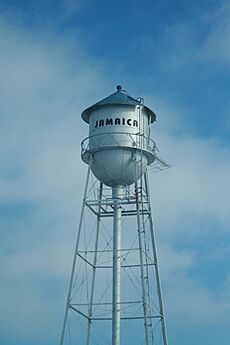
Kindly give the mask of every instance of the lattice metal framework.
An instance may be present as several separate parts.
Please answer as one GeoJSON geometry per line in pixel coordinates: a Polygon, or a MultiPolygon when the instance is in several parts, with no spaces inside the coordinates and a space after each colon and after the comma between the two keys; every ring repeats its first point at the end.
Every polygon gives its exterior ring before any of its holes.
{"type": "MultiPolygon", "coordinates": [[[[112,300],[113,258],[113,220],[115,207],[120,208],[121,220],[121,248],[119,252],[121,288],[120,302],[117,307],[121,324],[120,339],[121,344],[145,345],[168,345],[158,263],[154,226],[149,191],[148,175],[147,171],[134,185],[125,188],[123,197],[117,201],[113,198],[111,188],[107,187],[94,178],[89,165],[77,238],[64,321],[60,345],[68,344],[89,345],[97,344],[104,345],[111,344],[113,311],[112,300]]],[[[154,170],[161,170],[169,166],[159,158],[155,158],[154,170]]]]}

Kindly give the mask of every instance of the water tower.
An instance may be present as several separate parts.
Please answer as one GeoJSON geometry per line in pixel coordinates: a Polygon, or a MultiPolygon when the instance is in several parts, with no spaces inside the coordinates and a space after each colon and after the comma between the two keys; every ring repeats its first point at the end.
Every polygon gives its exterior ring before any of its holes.
{"type": "Polygon", "coordinates": [[[72,268],[60,345],[69,344],[90,345],[94,344],[131,345],[168,345],[156,246],[155,233],[151,208],[147,167],[160,170],[169,166],[156,155],[156,144],[150,137],[150,126],[156,119],[155,113],[144,104],[143,99],[135,99],[131,97],[123,90],[121,86],[117,86],[117,91],[108,97],[84,110],[81,117],[89,126],[89,137],[82,142],[82,160],[88,165],[88,169],[72,268]]]}

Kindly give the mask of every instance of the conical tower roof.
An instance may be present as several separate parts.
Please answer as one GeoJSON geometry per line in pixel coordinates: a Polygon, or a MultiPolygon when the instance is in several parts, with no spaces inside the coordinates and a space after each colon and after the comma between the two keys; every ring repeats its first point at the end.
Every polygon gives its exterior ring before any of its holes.
{"type": "MultiPolygon", "coordinates": [[[[117,87],[117,91],[109,96],[100,101],[84,110],[81,115],[84,121],[88,123],[89,123],[89,117],[91,112],[97,108],[105,105],[118,104],[122,104],[134,106],[138,105],[143,104],[141,100],[135,99],[128,95],[126,91],[121,89],[123,88],[119,84],[117,87]]],[[[151,122],[153,122],[156,120],[156,116],[154,112],[150,109],[148,107],[144,106],[144,107],[147,112],[151,117],[151,122]]]]}

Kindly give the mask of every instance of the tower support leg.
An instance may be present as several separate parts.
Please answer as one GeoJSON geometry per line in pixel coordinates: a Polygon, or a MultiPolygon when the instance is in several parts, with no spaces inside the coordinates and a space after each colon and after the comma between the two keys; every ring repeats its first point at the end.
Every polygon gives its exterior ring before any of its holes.
{"type": "Polygon", "coordinates": [[[96,268],[97,260],[97,254],[98,246],[99,234],[101,218],[100,216],[101,204],[102,192],[103,188],[103,184],[101,183],[100,182],[100,187],[98,201],[97,220],[96,232],[95,241],[94,253],[93,266],[92,279],[90,296],[90,300],[88,318],[88,324],[86,341],[86,345],[89,345],[90,336],[91,326],[92,321],[91,321],[93,310],[94,289],[95,287],[96,268]]]}
{"type": "Polygon", "coordinates": [[[85,203],[87,195],[89,180],[90,172],[91,168],[91,164],[89,164],[87,174],[85,187],[83,200],[80,217],[77,239],[74,254],[73,264],[72,267],[71,274],[67,299],[63,324],[61,336],[60,345],[63,345],[66,327],[68,314],[68,311],[71,299],[71,294],[76,264],[77,255],[78,253],[78,249],[80,238],[83,220],[85,205],[85,203]]]}
{"type": "MultiPolygon", "coordinates": [[[[142,293],[143,307],[144,321],[145,335],[146,345],[149,345],[148,319],[148,315],[147,310],[149,306],[147,304],[147,297],[146,284],[145,280],[148,278],[145,276],[144,265],[144,259],[143,250],[144,252],[142,241],[142,233],[141,233],[143,230],[141,226],[140,205],[140,203],[138,191],[138,186],[136,182],[135,184],[136,205],[137,211],[137,219],[138,233],[139,251],[140,259],[141,279],[142,293]]],[[[141,189],[140,192],[141,194],[141,189]]]]}
{"type": "Polygon", "coordinates": [[[155,273],[156,277],[157,291],[161,316],[161,322],[163,339],[163,343],[164,345],[168,345],[165,316],[164,309],[164,308],[161,285],[160,275],[157,256],[157,250],[155,234],[155,230],[152,213],[151,207],[151,203],[149,191],[149,185],[148,176],[147,172],[145,172],[144,177],[146,191],[148,202],[149,215],[149,219],[151,235],[152,244],[154,261],[155,263],[155,273]]]}

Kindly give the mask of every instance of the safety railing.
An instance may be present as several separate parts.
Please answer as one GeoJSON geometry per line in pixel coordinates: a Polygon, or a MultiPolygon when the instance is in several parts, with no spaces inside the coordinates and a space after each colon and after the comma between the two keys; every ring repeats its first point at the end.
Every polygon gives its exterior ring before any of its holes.
{"type": "Polygon", "coordinates": [[[112,132],[114,133],[103,133],[90,136],[83,140],[81,144],[82,154],[83,156],[86,152],[93,151],[97,151],[100,149],[119,147],[126,148],[135,148],[141,150],[147,151],[150,153],[155,154],[156,146],[155,142],[151,139],[143,135],[136,133],[112,132]]]}

